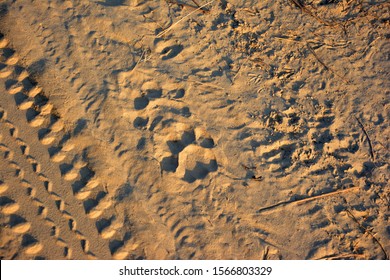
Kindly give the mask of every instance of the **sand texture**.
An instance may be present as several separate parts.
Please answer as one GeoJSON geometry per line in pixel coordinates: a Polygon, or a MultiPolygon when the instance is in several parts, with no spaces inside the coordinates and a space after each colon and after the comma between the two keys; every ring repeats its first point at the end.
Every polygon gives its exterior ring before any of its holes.
{"type": "Polygon", "coordinates": [[[383,0],[275,0],[254,1],[234,0],[100,0],[0,0],[0,259],[371,259],[388,259],[390,252],[390,141],[390,2],[383,0]]]}

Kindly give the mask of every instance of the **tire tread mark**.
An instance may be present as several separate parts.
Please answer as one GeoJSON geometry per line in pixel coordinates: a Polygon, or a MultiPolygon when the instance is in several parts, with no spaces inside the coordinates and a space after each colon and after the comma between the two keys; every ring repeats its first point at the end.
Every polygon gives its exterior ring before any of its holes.
{"type": "MultiPolygon", "coordinates": [[[[61,214],[68,222],[70,229],[80,241],[81,247],[85,250],[86,246],[81,245],[89,242],[85,236],[81,232],[77,230],[77,225],[76,220],[66,209],[66,202],[52,190],[49,186],[53,185],[52,183],[46,175],[40,172],[40,165],[29,153],[28,144],[19,137],[17,132],[18,130],[11,122],[3,117],[2,121],[9,129],[10,135],[14,138],[15,142],[19,147],[27,162],[31,164],[33,170],[38,177],[44,186],[46,191],[49,195],[51,199],[56,203],[57,208],[61,214]]],[[[15,174],[22,180],[24,179],[24,170],[16,163],[11,160],[10,166],[16,170],[15,174]]],[[[35,199],[33,199],[33,203],[38,207],[45,207],[42,203],[35,199]]],[[[95,256],[92,252],[84,250],[84,253],[88,256],[92,258],[95,256]]],[[[46,221],[51,227],[50,221],[46,220],[46,221]]],[[[1,106],[0,111],[5,111],[1,106]]],[[[72,252],[69,249],[64,251],[72,252]]]]}
{"type": "MultiPolygon", "coordinates": [[[[20,74],[16,73],[15,68],[18,61],[16,51],[11,58],[6,58],[2,57],[0,61],[5,64],[8,74],[0,76],[0,78],[6,78],[6,89],[9,95],[18,95],[18,102],[16,97],[15,100],[17,108],[22,111],[27,110],[26,116],[27,122],[32,128],[42,128],[46,130],[46,133],[40,134],[38,138],[42,145],[50,147],[48,148],[51,161],[58,164],[66,160],[70,151],[74,150],[75,146],[69,138],[65,136],[61,139],[61,133],[63,134],[65,127],[63,120],[55,114],[54,107],[42,93],[42,88],[36,85],[36,83],[31,81],[27,71],[23,70],[20,74]],[[54,142],[61,143],[57,146],[52,146],[54,142]]],[[[83,180],[73,192],[75,198],[84,202],[91,196],[93,192],[97,192],[97,196],[88,200],[94,206],[87,209],[84,203],[84,213],[93,221],[97,219],[95,224],[98,232],[102,239],[110,239],[122,225],[116,219],[114,211],[108,211],[111,213],[105,213],[112,204],[112,199],[98,178],[94,177],[83,180]],[[110,221],[116,221],[104,227],[100,226],[105,219],[100,216],[108,216],[110,221]],[[106,193],[101,199],[101,193],[106,193]]],[[[66,202],[53,191],[53,185],[45,174],[42,173],[42,166],[34,157],[30,155],[28,145],[20,138],[18,129],[6,118],[6,112],[0,112],[0,118],[9,129],[11,135],[19,146],[22,152],[38,177],[43,183],[46,190],[56,204],[58,209],[68,221],[69,227],[80,240],[81,246],[86,254],[91,258],[97,258],[90,251],[89,241],[77,228],[76,220],[72,216],[65,208],[66,202]]],[[[71,166],[73,167],[65,172],[61,171],[62,179],[73,183],[79,175],[82,166],[71,166]]],[[[8,45],[8,40],[3,37],[0,40],[0,50],[8,45]]],[[[18,68],[25,69],[19,65],[18,68]]]]}
{"type": "MultiPolygon", "coordinates": [[[[59,246],[63,248],[64,257],[70,259],[72,256],[72,250],[69,245],[61,236],[59,226],[56,225],[55,222],[48,217],[48,209],[40,199],[36,197],[37,190],[34,186],[25,179],[20,170],[24,169],[11,158],[7,158],[7,162],[9,167],[15,170],[15,174],[19,174],[18,178],[20,183],[19,185],[25,188],[26,192],[25,193],[28,197],[31,202],[35,207],[40,218],[50,229],[52,232],[51,236],[55,239],[55,243],[59,246]]],[[[11,150],[4,143],[0,143],[1,145],[1,151],[4,153],[11,150]]],[[[37,250],[40,246],[34,246],[35,250],[32,249],[29,251],[38,253],[41,250],[37,250]]],[[[27,232],[31,225],[27,224],[22,228],[25,228],[27,232]]]]}

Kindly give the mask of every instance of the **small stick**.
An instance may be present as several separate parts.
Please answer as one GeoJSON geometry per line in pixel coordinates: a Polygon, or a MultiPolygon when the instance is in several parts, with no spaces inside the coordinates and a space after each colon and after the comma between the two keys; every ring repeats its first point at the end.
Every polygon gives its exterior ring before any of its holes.
{"type": "Polygon", "coordinates": [[[130,72],[131,73],[134,71],[141,61],[146,51],[147,50],[143,50],[143,51],[140,58],[139,59],[136,64],[130,72]]]}
{"type": "Polygon", "coordinates": [[[372,143],[369,136],[360,120],[356,117],[355,118],[357,121],[362,130],[366,137],[368,142],[369,146],[370,155],[373,161],[375,161],[374,153],[373,150],[372,143]]]}
{"type": "Polygon", "coordinates": [[[388,260],[389,259],[387,253],[382,245],[379,241],[370,230],[369,230],[360,223],[357,219],[351,212],[350,210],[346,209],[347,214],[355,221],[362,231],[363,232],[369,234],[373,239],[380,247],[381,249],[384,254],[386,260],[388,260]]]}
{"type": "Polygon", "coordinates": [[[349,84],[349,81],[347,80],[343,77],[337,73],[324,63],[317,55],[314,50],[310,45],[308,41],[306,44],[310,52],[314,55],[317,60],[324,68],[332,73],[336,76],[338,77],[346,83],[349,84]]]}
{"type": "Polygon", "coordinates": [[[156,37],[159,38],[166,34],[168,32],[172,29],[178,24],[185,19],[194,13],[200,10],[201,10],[208,5],[209,5],[215,1],[216,0],[213,0],[203,5],[186,15],[166,29],[158,34],[156,37]]]}
{"type": "Polygon", "coordinates": [[[355,190],[359,189],[359,187],[358,186],[354,186],[346,189],[338,190],[331,192],[307,198],[306,198],[299,200],[293,202],[299,205],[303,204],[307,202],[331,196],[339,194],[344,193],[355,190]]]}
{"type": "Polygon", "coordinates": [[[201,7],[200,6],[197,2],[198,1],[192,0],[192,1],[197,7],[201,7]]]}
{"type": "Polygon", "coordinates": [[[335,260],[348,258],[353,257],[364,257],[364,254],[346,253],[338,255],[336,254],[335,254],[322,257],[316,260],[335,260]]]}
{"type": "Polygon", "coordinates": [[[282,201],[284,202],[280,202],[269,206],[263,207],[256,211],[258,213],[270,210],[276,208],[280,206],[282,206],[292,203],[292,201],[282,201]]]}
{"type": "Polygon", "coordinates": [[[338,190],[331,192],[314,196],[293,201],[290,200],[281,202],[268,206],[259,209],[257,212],[258,213],[273,209],[278,207],[281,206],[292,204],[301,205],[308,202],[315,200],[320,199],[327,197],[332,196],[343,193],[356,190],[360,187],[356,186],[355,186],[346,189],[338,190]]]}
{"type": "Polygon", "coordinates": [[[314,50],[307,41],[307,44],[306,44],[310,52],[313,54],[320,64],[324,66],[326,70],[328,70],[332,72],[333,74],[333,71],[318,57],[314,50]]]}

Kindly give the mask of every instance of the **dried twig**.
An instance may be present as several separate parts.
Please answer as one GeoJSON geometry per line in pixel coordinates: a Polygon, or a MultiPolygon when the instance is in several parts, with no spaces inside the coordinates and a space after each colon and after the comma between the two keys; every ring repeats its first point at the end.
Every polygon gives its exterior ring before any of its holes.
{"type": "Polygon", "coordinates": [[[324,68],[332,73],[336,76],[340,78],[342,80],[347,84],[351,83],[342,76],[337,73],[323,62],[317,55],[312,47],[311,47],[309,42],[306,43],[306,44],[309,50],[314,56],[317,60],[324,68]]]}
{"type": "Polygon", "coordinates": [[[290,200],[281,202],[268,206],[259,209],[257,212],[258,213],[273,209],[278,207],[293,204],[300,205],[311,201],[320,199],[348,192],[353,191],[359,189],[359,187],[358,186],[354,186],[346,189],[338,190],[331,192],[314,196],[293,201],[290,200]]]}
{"type": "Polygon", "coordinates": [[[192,0],[192,1],[197,7],[201,7],[200,6],[197,2],[198,1],[192,0]]]}
{"type": "Polygon", "coordinates": [[[317,55],[312,47],[311,47],[310,43],[306,42],[308,43],[306,44],[309,50],[315,57],[321,65],[323,65],[325,69],[331,71],[333,74],[334,72],[332,71],[333,70],[329,68],[317,55]]]}
{"type": "Polygon", "coordinates": [[[159,33],[156,37],[159,38],[166,34],[168,32],[172,29],[178,24],[185,19],[194,13],[200,10],[214,2],[216,0],[211,0],[213,1],[207,2],[207,3],[203,5],[186,15],[176,22],[166,29],[159,33]]]}
{"type": "Polygon", "coordinates": [[[360,120],[356,117],[355,118],[357,121],[362,130],[366,137],[368,142],[369,146],[370,155],[373,161],[375,161],[374,153],[373,150],[372,143],[369,136],[360,120]]]}
{"type": "Polygon", "coordinates": [[[146,49],[145,51],[144,49],[139,59],[133,68],[134,69],[131,69],[130,73],[132,73],[136,68],[139,64],[144,56],[145,52],[146,54],[146,49]]]}
{"type": "Polygon", "coordinates": [[[364,254],[346,253],[342,254],[334,254],[325,256],[317,259],[318,260],[338,260],[350,258],[354,258],[359,257],[364,258],[365,256],[364,254]]]}
{"type": "Polygon", "coordinates": [[[357,219],[352,213],[350,210],[346,209],[347,214],[355,221],[363,233],[370,235],[373,239],[380,247],[384,255],[386,260],[390,259],[389,258],[387,253],[382,245],[379,241],[374,235],[373,233],[360,223],[357,219]]]}
{"type": "Polygon", "coordinates": [[[315,200],[320,199],[331,196],[356,190],[360,189],[359,188],[358,186],[354,186],[346,189],[337,190],[335,191],[311,197],[295,201],[294,202],[299,205],[315,200]]]}

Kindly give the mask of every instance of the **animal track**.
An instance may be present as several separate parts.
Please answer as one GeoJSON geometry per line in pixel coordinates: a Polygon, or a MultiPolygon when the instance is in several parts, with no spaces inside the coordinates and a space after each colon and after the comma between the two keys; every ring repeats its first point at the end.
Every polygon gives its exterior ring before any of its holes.
{"type": "MultiPolygon", "coordinates": [[[[386,188],[388,169],[378,159],[386,160],[389,147],[380,133],[386,133],[386,93],[383,69],[376,69],[385,56],[384,42],[387,37],[384,27],[388,22],[382,5],[353,3],[333,5],[340,13],[341,21],[352,15],[343,28],[332,33],[313,17],[299,14],[299,10],[269,1],[248,6],[242,1],[218,1],[187,16],[194,9],[185,4],[160,1],[134,1],[106,0],[89,6],[86,17],[64,25],[63,19],[77,17],[86,6],[78,1],[34,1],[20,9],[12,4],[1,23],[20,50],[21,58],[0,34],[0,84],[1,106],[7,112],[0,112],[0,138],[0,181],[0,207],[2,231],[16,238],[16,254],[7,254],[5,258],[58,258],[171,259],[238,258],[312,258],[333,257],[338,251],[374,258],[380,256],[379,246],[372,246],[369,232],[388,242],[385,213],[389,198],[386,188]],[[348,124],[347,114],[358,117],[366,128],[364,132],[348,124]],[[351,211],[360,221],[355,225],[340,208],[358,202],[351,211]],[[327,192],[344,188],[353,184],[358,195],[348,191],[326,196],[327,192]],[[375,156],[365,155],[369,136],[375,156]],[[18,28],[11,24],[14,18],[25,19],[18,28]],[[160,32],[180,20],[171,33],[160,32]],[[281,14],[302,20],[291,20],[287,26],[281,14]],[[261,112],[248,120],[247,110],[261,112]],[[28,231],[17,233],[19,225],[25,224],[28,231]],[[364,99],[359,90],[370,93],[371,98],[364,99]],[[29,47],[19,41],[30,36],[29,47]],[[25,68],[19,66],[32,60],[39,59],[25,68]],[[327,207],[338,207],[337,214],[332,213],[327,207]],[[43,83],[39,85],[31,79],[31,74],[43,83]],[[300,229],[293,233],[280,227],[300,229]],[[324,106],[330,99],[338,105],[324,106]],[[146,35],[164,33],[164,38],[146,35]],[[274,206],[270,211],[256,211],[274,206]],[[189,36],[199,43],[192,45],[189,36]],[[354,37],[366,39],[357,43],[354,37]],[[345,77],[345,84],[336,74],[345,77]],[[298,201],[307,198],[304,206],[298,201]],[[361,108],[363,98],[368,104],[361,108]],[[359,222],[368,229],[361,230],[359,222]],[[305,235],[309,240],[300,242],[305,235]],[[98,19],[101,24],[91,24],[98,19]]],[[[341,1],[314,1],[318,7],[306,6],[328,17],[327,6],[319,7],[317,3],[341,1]]],[[[0,256],[7,249],[0,248],[0,256]]]]}
{"type": "Polygon", "coordinates": [[[164,42],[158,43],[157,47],[156,48],[156,52],[160,54],[160,58],[163,60],[168,60],[174,58],[178,55],[180,54],[183,49],[183,46],[179,44],[176,44],[172,42],[168,41],[169,42],[164,42]]]}
{"type": "MultiPolygon", "coordinates": [[[[260,165],[264,168],[268,168],[272,172],[282,172],[295,170],[297,168],[304,167],[315,164],[326,152],[325,146],[333,139],[329,129],[333,123],[334,116],[330,110],[321,111],[313,117],[305,118],[303,114],[298,114],[297,108],[290,108],[282,112],[271,111],[269,114],[260,119],[261,125],[271,133],[265,140],[258,142],[251,140],[254,149],[260,165]]],[[[250,113],[249,117],[254,118],[258,118],[256,114],[250,113]]]]}
{"type": "Polygon", "coordinates": [[[165,139],[166,146],[166,150],[161,150],[157,156],[160,160],[161,170],[168,172],[175,173],[182,179],[191,183],[199,179],[203,179],[211,172],[217,171],[218,165],[212,149],[214,146],[214,140],[201,128],[192,129],[192,128],[183,124],[176,123],[169,127],[168,134],[165,139]]]}

